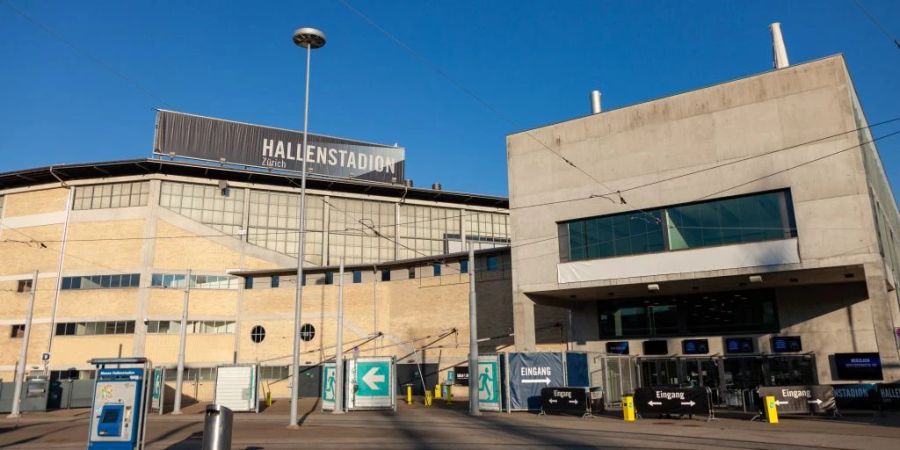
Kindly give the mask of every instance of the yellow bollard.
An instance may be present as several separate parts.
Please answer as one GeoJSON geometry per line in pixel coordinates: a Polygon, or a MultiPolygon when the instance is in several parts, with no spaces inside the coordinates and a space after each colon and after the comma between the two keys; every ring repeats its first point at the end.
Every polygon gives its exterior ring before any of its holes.
{"type": "Polygon", "coordinates": [[[413,401],[413,397],[412,386],[408,384],[406,392],[406,401],[408,405],[411,405],[413,401]]]}
{"type": "Polygon", "coordinates": [[[273,404],[271,391],[268,391],[266,394],[266,398],[265,403],[267,407],[271,407],[272,405],[273,404]]]}
{"type": "Polygon", "coordinates": [[[448,404],[452,404],[452,397],[453,397],[451,389],[448,389],[445,398],[445,403],[448,404]]]}
{"type": "Polygon", "coordinates": [[[430,407],[432,404],[432,395],[430,391],[426,391],[425,394],[424,403],[426,407],[430,407]]]}
{"type": "Polygon", "coordinates": [[[434,397],[435,399],[439,399],[442,398],[441,391],[441,385],[440,384],[436,384],[434,390],[434,397]]]}
{"type": "Polygon", "coordinates": [[[634,422],[636,417],[633,396],[624,396],[622,400],[623,412],[624,417],[624,421],[629,422],[634,422]]]}
{"type": "Polygon", "coordinates": [[[776,424],[779,422],[778,419],[777,407],[776,398],[773,396],[766,396],[764,402],[765,400],[766,411],[766,415],[768,423],[772,424],[776,424]]]}

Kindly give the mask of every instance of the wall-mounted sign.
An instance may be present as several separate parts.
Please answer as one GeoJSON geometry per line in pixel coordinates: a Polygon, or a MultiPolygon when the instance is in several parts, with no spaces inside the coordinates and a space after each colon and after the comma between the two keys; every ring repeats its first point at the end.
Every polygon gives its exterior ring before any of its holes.
{"type": "Polygon", "coordinates": [[[836,379],[845,380],[883,380],[882,367],[879,353],[837,353],[833,355],[836,372],[836,379]]]}
{"type": "Polygon", "coordinates": [[[643,355],[668,355],[668,350],[667,341],[661,340],[648,340],[643,342],[643,355]]]}
{"type": "Polygon", "coordinates": [[[682,341],[682,352],[687,355],[705,354],[709,354],[709,345],[707,339],[686,339],[682,341]]]}
{"type": "Polygon", "coordinates": [[[775,336],[771,338],[771,351],[775,353],[794,352],[798,352],[802,351],[801,337],[797,336],[775,336]]]}
{"type": "Polygon", "coordinates": [[[386,182],[402,182],[404,178],[404,148],[363,142],[308,133],[306,150],[302,150],[302,133],[297,131],[267,127],[199,116],[170,111],[160,110],[158,114],[153,153],[167,155],[173,153],[177,156],[278,170],[301,171],[304,158],[310,173],[328,176],[386,182]]]}
{"type": "Polygon", "coordinates": [[[725,338],[725,353],[754,353],[754,349],[753,338],[739,337],[733,338],[725,338]]]}
{"type": "Polygon", "coordinates": [[[629,345],[628,341],[614,341],[606,343],[606,353],[610,354],[614,354],[629,355],[629,345]]]}

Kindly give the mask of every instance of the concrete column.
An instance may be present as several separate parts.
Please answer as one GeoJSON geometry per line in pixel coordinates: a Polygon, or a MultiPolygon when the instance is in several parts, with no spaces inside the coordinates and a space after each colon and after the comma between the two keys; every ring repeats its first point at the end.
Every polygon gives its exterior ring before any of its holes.
{"type": "Polygon", "coordinates": [[[892,306],[890,302],[895,300],[895,296],[887,292],[883,263],[879,261],[875,263],[866,263],[864,267],[866,282],[871,308],[871,313],[875,337],[883,368],[884,380],[895,380],[900,378],[900,353],[895,334],[892,306]]]}
{"type": "MultiPolygon", "coordinates": [[[[513,299],[514,342],[516,347],[516,351],[536,351],[534,306],[534,302],[521,292],[513,292],[513,299]]],[[[474,271],[474,268],[469,269],[474,271]]]]}
{"type": "Polygon", "coordinates": [[[161,180],[150,180],[148,202],[146,210],[144,229],[144,238],[142,242],[141,254],[140,281],[138,293],[137,311],[132,353],[136,356],[145,356],[146,348],[147,327],[145,323],[148,319],[147,312],[149,308],[150,289],[154,263],[158,215],[161,186],[161,180]]]}

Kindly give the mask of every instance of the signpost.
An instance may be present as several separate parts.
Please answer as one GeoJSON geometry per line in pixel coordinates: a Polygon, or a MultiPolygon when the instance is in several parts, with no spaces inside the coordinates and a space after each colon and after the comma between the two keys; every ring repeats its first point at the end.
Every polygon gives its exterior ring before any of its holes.
{"type": "Polygon", "coordinates": [[[635,389],[634,402],[638,413],[642,416],[653,414],[661,415],[665,414],[692,415],[705,415],[712,418],[709,388],[704,387],[692,388],[648,387],[635,389]]]}
{"type": "Polygon", "coordinates": [[[361,357],[347,362],[348,372],[352,385],[349,391],[348,409],[396,409],[396,399],[394,394],[396,390],[395,381],[395,365],[392,357],[361,357]]]}
{"type": "Polygon", "coordinates": [[[335,410],[336,391],[342,387],[337,386],[336,367],[335,363],[324,363],[322,366],[322,386],[321,393],[322,409],[328,411],[335,410]]]}
{"type": "Polygon", "coordinates": [[[480,355],[478,358],[478,371],[474,376],[474,380],[469,381],[476,383],[478,388],[479,410],[492,411],[502,411],[502,396],[500,378],[500,360],[498,355],[480,355]]]}
{"type": "Polygon", "coordinates": [[[541,389],[548,387],[561,387],[565,385],[564,363],[562,353],[557,353],[509,353],[509,400],[510,410],[540,410],[541,404],[541,389]]]}
{"type": "Polygon", "coordinates": [[[774,402],[778,410],[778,415],[791,414],[836,413],[837,411],[834,387],[826,385],[812,385],[808,386],[790,386],[760,387],[757,392],[760,399],[764,400],[766,396],[774,397],[774,402]]]}

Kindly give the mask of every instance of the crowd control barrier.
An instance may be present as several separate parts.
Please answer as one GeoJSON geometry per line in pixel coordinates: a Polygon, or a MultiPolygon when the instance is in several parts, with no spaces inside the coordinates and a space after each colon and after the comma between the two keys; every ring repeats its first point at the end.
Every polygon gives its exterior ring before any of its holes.
{"type": "MultiPolygon", "coordinates": [[[[811,385],[807,386],[791,386],[759,387],[756,394],[761,400],[758,404],[765,405],[764,399],[769,396],[774,397],[774,401],[778,415],[828,413],[837,414],[837,408],[835,398],[834,387],[827,385],[811,385]]],[[[752,420],[762,417],[762,414],[757,414],[752,420]]]]}
{"type": "Polygon", "coordinates": [[[573,387],[551,387],[541,389],[541,415],[550,414],[565,414],[578,415],[584,417],[588,417],[598,414],[602,414],[604,411],[602,392],[601,388],[573,387]]]}
{"type": "Polygon", "coordinates": [[[686,415],[690,417],[694,415],[706,416],[707,420],[714,419],[711,401],[711,393],[708,387],[643,387],[635,390],[634,397],[634,404],[639,416],[658,415],[672,415],[677,414],[681,416],[686,415]]]}

